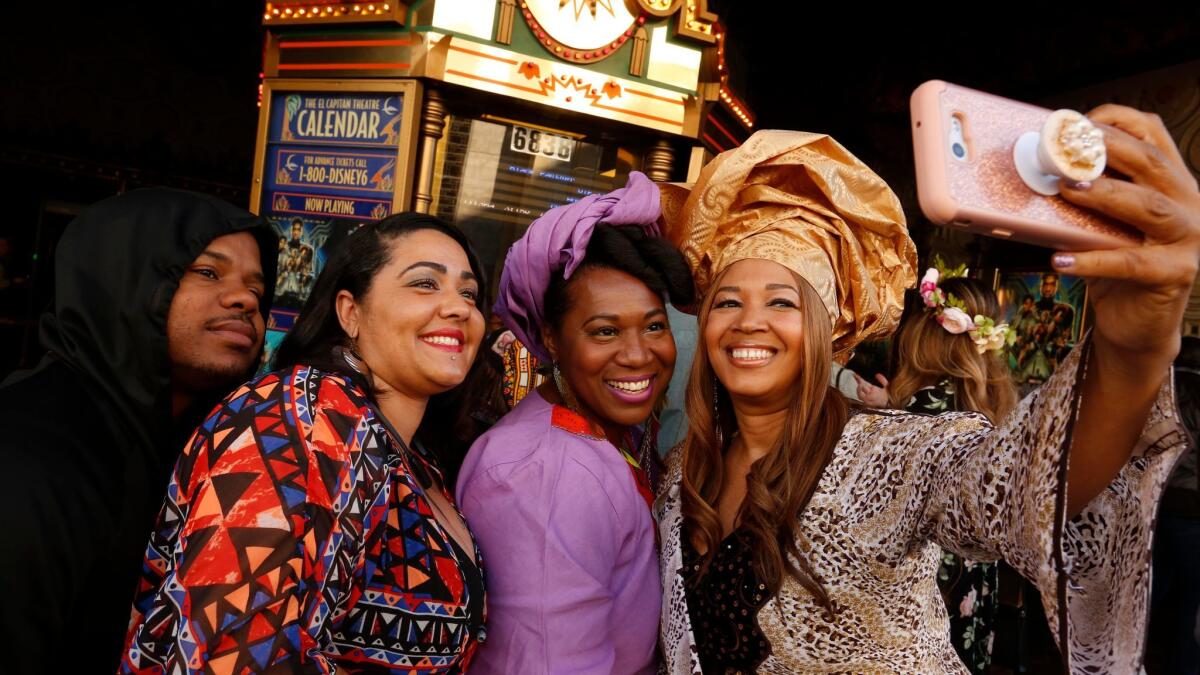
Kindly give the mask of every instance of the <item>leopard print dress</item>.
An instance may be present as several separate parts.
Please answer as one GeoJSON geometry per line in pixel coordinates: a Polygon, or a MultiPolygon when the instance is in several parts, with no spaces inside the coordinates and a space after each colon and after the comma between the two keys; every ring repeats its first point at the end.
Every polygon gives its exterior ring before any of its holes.
{"type": "MultiPolygon", "coordinates": [[[[1156,504],[1169,471],[1188,442],[1179,420],[1170,379],[1162,387],[1130,461],[1102,494],[1074,519],[1066,520],[1064,491],[1071,427],[1077,411],[1082,349],[1076,349],[1048,382],[1025,399],[1003,425],[995,428],[979,413],[951,413],[934,416],[869,410],[852,416],[804,514],[798,548],[806,552],[837,611],[832,621],[801,586],[787,577],[779,593],[760,609],[756,618],[772,652],[758,668],[761,673],[969,673],[952,647],[946,610],[936,582],[941,547],[975,561],[1003,559],[1038,587],[1070,673],[1139,673],[1143,649],[1149,581],[1149,554],[1156,504]]],[[[681,569],[680,450],[677,446],[668,459],[668,472],[654,506],[662,544],[660,556],[664,593],[660,631],[665,673],[700,673],[689,620],[681,569]]]]}

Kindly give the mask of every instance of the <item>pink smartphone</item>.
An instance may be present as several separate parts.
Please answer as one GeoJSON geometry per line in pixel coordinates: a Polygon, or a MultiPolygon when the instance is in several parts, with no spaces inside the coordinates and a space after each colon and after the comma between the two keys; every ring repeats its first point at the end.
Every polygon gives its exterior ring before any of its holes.
{"type": "Polygon", "coordinates": [[[981,235],[1017,240],[1059,250],[1076,251],[1117,248],[1140,243],[1141,233],[1113,219],[1071,204],[1058,196],[1045,196],[1028,187],[1018,174],[1013,157],[1013,147],[1024,132],[1039,131],[1052,111],[934,79],[919,86],[911,97],[912,126],[919,202],[924,215],[937,224],[960,227],[981,235]]]}

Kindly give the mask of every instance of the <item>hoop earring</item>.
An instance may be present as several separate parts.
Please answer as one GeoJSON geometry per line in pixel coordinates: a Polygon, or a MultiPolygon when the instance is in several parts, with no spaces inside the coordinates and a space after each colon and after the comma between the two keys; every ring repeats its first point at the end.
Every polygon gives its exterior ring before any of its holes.
{"type": "Polygon", "coordinates": [[[335,359],[340,359],[350,368],[356,373],[370,381],[371,377],[370,370],[365,361],[359,353],[357,348],[357,344],[355,338],[348,338],[349,345],[337,345],[333,349],[335,359]]]}

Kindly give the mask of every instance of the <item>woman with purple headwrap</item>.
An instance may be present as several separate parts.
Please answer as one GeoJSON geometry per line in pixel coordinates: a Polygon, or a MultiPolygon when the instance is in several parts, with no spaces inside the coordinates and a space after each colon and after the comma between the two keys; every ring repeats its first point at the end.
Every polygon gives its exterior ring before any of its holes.
{"type": "Polygon", "coordinates": [[[652,430],[643,428],[671,379],[676,355],[664,303],[691,304],[694,284],[683,256],[659,236],[659,188],[643,175],[634,171],[626,187],[551,210],[534,222],[508,253],[495,308],[499,317],[542,363],[553,363],[553,376],[473,444],[460,473],[456,494],[488,565],[488,637],[472,667],[472,673],[653,673],[661,593],[652,516],[651,465],[658,460],[652,430]]]}

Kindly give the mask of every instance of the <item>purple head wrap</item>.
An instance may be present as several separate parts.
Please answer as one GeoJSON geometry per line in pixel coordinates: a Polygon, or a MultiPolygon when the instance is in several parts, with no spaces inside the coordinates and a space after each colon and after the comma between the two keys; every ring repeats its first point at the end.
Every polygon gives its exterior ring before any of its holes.
{"type": "Polygon", "coordinates": [[[630,173],[626,186],[603,195],[591,195],[576,202],[549,210],[531,224],[525,234],[510,247],[505,260],[494,311],[534,356],[545,364],[552,360],[541,339],[544,296],[554,274],[568,280],[583,261],[587,246],[597,224],[622,225],[639,225],[649,236],[659,236],[660,194],[658,186],[643,174],[635,171],[630,173]]]}

